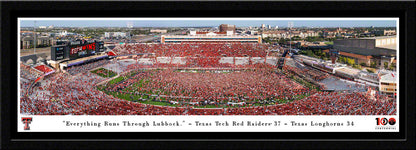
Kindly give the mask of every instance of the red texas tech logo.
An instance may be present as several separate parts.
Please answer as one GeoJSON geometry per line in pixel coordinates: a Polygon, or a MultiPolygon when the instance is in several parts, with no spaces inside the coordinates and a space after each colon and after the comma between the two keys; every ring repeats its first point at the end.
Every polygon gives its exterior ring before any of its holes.
{"type": "Polygon", "coordinates": [[[25,124],[24,129],[25,130],[30,130],[29,124],[32,122],[32,117],[22,117],[22,122],[25,124]]]}

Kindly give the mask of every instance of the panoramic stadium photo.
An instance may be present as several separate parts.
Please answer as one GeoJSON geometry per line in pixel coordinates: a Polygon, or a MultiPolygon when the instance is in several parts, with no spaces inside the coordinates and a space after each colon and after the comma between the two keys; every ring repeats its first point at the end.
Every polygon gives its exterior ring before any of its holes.
{"type": "Polygon", "coordinates": [[[392,20],[255,20],[138,20],[34,20],[26,19],[19,22],[19,105],[19,112],[23,115],[397,115],[398,80],[398,41],[396,21],[392,20]]]}

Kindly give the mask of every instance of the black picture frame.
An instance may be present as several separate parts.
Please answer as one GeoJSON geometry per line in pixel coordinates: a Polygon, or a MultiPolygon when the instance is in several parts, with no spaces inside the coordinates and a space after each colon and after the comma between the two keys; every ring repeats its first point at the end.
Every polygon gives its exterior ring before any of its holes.
{"type": "Polygon", "coordinates": [[[289,2],[191,2],[187,1],[179,2],[122,2],[92,1],[88,2],[82,1],[77,2],[73,1],[61,2],[54,1],[26,2],[1,2],[2,25],[1,50],[1,146],[5,149],[141,149],[216,149],[224,148],[231,149],[276,149],[280,148],[299,149],[308,149],[312,148],[323,149],[329,148],[336,149],[411,149],[415,147],[415,99],[413,90],[414,76],[415,22],[415,2],[408,1],[396,2],[390,2],[386,1],[380,2],[369,1],[365,2],[307,2],[303,1],[289,2]],[[356,132],[308,132],[250,133],[246,132],[226,133],[205,132],[201,133],[136,133],[73,132],[47,133],[32,132],[28,133],[17,132],[17,94],[17,70],[14,66],[17,61],[17,40],[17,17],[400,17],[400,53],[401,79],[400,120],[406,120],[400,127],[400,132],[396,133],[366,132],[362,133],[356,132]]]}

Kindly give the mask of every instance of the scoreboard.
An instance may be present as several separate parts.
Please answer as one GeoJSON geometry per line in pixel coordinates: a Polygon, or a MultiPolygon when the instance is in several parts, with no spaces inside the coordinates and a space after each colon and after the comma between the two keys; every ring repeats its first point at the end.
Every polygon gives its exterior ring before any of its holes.
{"type": "Polygon", "coordinates": [[[70,46],[70,59],[74,59],[82,57],[85,57],[90,55],[95,54],[96,48],[96,44],[94,43],[88,43],[90,44],[80,45],[76,45],[70,46]]]}
{"type": "Polygon", "coordinates": [[[96,48],[97,52],[104,52],[105,48],[104,50],[104,42],[100,41],[101,42],[96,42],[96,46],[97,50],[96,48]]]}
{"type": "Polygon", "coordinates": [[[93,55],[98,52],[104,52],[104,42],[100,41],[101,42],[94,42],[86,43],[88,42],[82,43],[84,42],[73,41],[75,42],[70,42],[69,44],[63,45],[59,45],[51,47],[51,59],[55,61],[64,59],[68,58],[71,60],[75,59],[89,56],[93,55]]]}
{"type": "Polygon", "coordinates": [[[61,60],[65,58],[65,54],[66,46],[62,46],[62,45],[60,46],[55,46],[51,47],[51,59],[56,61],[57,60],[61,60]]]}

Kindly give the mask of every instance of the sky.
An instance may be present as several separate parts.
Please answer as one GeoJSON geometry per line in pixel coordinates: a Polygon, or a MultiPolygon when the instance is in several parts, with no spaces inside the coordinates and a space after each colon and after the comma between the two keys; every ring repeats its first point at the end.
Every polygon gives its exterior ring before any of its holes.
{"type": "MultiPolygon", "coordinates": [[[[372,26],[377,27],[396,27],[396,20],[329,20],[277,20],[238,20],[234,19],[230,20],[51,20],[37,19],[36,22],[36,26],[44,26],[65,27],[126,27],[129,22],[133,23],[133,27],[198,27],[202,26],[207,27],[217,27],[221,24],[230,24],[235,25],[238,27],[259,27],[263,24],[270,25],[273,27],[277,26],[282,27],[287,27],[289,22],[293,22],[294,27],[303,27],[301,26],[310,27],[368,27],[372,26]]],[[[21,27],[34,27],[34,20],[21,20],[20,23],[21,27]]]]}

